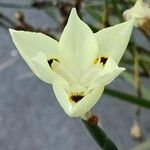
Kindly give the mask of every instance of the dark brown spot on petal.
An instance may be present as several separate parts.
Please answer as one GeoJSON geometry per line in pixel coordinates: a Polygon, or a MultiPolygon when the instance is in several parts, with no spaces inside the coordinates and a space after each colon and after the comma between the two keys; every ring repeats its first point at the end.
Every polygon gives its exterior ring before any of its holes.
{"type": "Polygon", "coordinates": [[[51,68],[53,61],[53,59],[50,59],[49,61],[48,59],[48,63],[51,68]]]}
{"type": "Polygon", "coordinates": [[[52,67],[52,63],[55,61],[60,62],[56,59],[51,59],[47,61],[50,67],[52,67]]]}
{"type": "Polygon", "coordinates": [[[101,57],[100,60],[100,64],[101,62],[104,66],[105,65],[108,59],[107,57],[101,57]]]}
{"type": "Polygon", "coordinates": [[[71,97],[70,97],[72,101],[76,103],[81,100],[84,96],[85,95],[79,94],[73,94],[75,95],[71,95],[71,97]]]}

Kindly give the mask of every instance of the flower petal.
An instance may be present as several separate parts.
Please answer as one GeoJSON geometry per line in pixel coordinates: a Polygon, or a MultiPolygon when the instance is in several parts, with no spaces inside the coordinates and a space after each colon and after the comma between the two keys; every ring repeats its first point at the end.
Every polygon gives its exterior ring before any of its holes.
{"type": "Polygon", "coordinates": [[[48,59],[52,58],[56,58],[58,57],[57,54],[58,42],[47,36],[41,33],[28,32],[22,31],[18,31],[11,29],[10,30],[10,31],[13,41],[16,46],[16,47],[21,55],[25,60],[32,70],[39,78],[48,83],[50,83],[54,80],[56,73],[54,73],[47,63],[48,59]]]}
{"type": "Polygon", "coordinates": [[[11,29],[9,29],[10,32],[14,42],[16,46],[21,54],[24,53],[28,56],[30,57],[34,57],[38,52],[42,52],[46,57],[48,59],[53,57],[57,57],[58,42],[55,40],[41,33],[32,32],[24,31],[19,31],[11,29]]]}
{"type": "Polygon", "coordinates": [[[107,28],[99,31],[100,32],[95,33],[95,38],[96,36],[99,46],[99,56],[103,57],[110,57],[114,59],[118,64],[121,58],[124,53],[129,41],[133,26],[134,21],[133,20],[129,20],[129,21],[116,25],[112,27],[107,28]]]}
{"type": "Polygon", "coordinates": [[[89,92],[84,98],[75,105],[74,106],[72,109],[72,111],[70,115],[72,116],[70,117],[80,117],[84,115],[86,113],[91,110],[93,106],[97,103],[103,92],[104,88],[104,86],[101,86],[97,87],[94,89],[90,91],[89,92]]]}
{"type": "Polygon", "coordinates": [[[90,90],[86,92],[85,97],[81,99],[81,100],[74,104],[74,103],[69,102],[69,95],[71,88],[68,83],[64,80],[55,80],[55,82],[53,84],[53,89],[57,99],[59,102],[62,108],[64,109],[65,113],[71,117],[80,117],[84,115],[86,113],[91,110],[91,109],[97,102],[102,94],[103,90],[104,90],[104,86],[94,87],[96,88],[90,89],[90,90]]]}
{"type": "Polygon", "coordinates": [[[63,80],[57,80],[53,83],[52,87],[53,85],[53,89],[56,97],[59,103],[67,115],[68,114],[70,117],[72,109],[72,105],[68,102],[69,98],[67,91],[68,91],[69,87],[69,85],[63,80]]]}
{"type": "Polygon", "coordinates": [[[102,73],[95,79],[91,82],[94,82],[92,83],[97,85],[101,84],[104,85],[104,86],[109,84],[110,83],[121,73],[126,69],[122,67],[118,67],[117,63],[111,58],[109,58],[106,63],[104,67],[104,69],[102,73]]]}
{"type": "Polygon", "coordinates": [[[102,75],[98,77],[95,81],[97,83],[99,80],[99,84],[103,84],[104,86],[109,84],[120,74],[125,70],[125,68],[119,67],[118,68],[118,69],[113,70],[102,75]]]}
{"type": "Polygon", "coordinates": [[[65,65],[69,70],[76,78],[80,77],[81,73],[85,72],[92,64],[96,57],[97,57],[98,51],[98,45],[95,37],[93,33],[89,27],[81,20],[80,19],[77,14],[75,8],[73,8],[69,17],[68,22],[63,32],[59,42],[59,55],[61,59],[65,65]]]}
{"type": "Polygon", "coordinates": [[[50,67],[47,62],[47,60],[44,54],[40,52],[36,55],[37,56],[30,58],[32,59],[27,60],[28,64],[34,73],[42,80],[48,83],[51,83],[52,84],[58,77],[59,79],[62,78],[59,74],[55,73],[50,67]]]}

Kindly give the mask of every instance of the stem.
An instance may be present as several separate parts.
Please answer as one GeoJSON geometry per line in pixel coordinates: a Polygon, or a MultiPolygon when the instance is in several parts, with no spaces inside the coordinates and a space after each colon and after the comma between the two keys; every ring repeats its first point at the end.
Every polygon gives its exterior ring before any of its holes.
{"type": "Polygon", "coordinates": [[[102,21],[104,25],[104,27],[109,27],[110,25],[108,19],[109,15],[108,6],[108,0],[105,0],[104,9],[104,14],[102,20],[102,21]]]}
{"type": "Polygon", "coordinates": [[[140,73],[139,58],[138,51],[137,53],[135,48],[134,55],[134,79],[135,85],[137,96],[138,98],[142,98],[141,92],[141,88],[140,73]]]}
{"type": "Polygon", "coordinates": [[[87,121],[82,120],[87,129],[93,138],[102,149],[103,150],[118,150],[118,148],[116,146],[107,135],[101,128],[97,125],[92,124],[87,121]]]}
{"type": "MultiPolygon", "coordinates": [[[[141,99],[142,98],[141,87],[140,72],[139,59],[139,55],[137,51],[136,46],[134,46],[134,80],[137,96],[137,97],[141,99]]],[[[139,126],[139,130],[140,129],[140,125],[141,113],[141,107],[139,106],[138,105],[135,109],[135,118],[133,122],[133,126],[132,129],[135,125],[135,124],[139,126]]],[[[136,137],[135,135],[131,135],[134,136],[132,137],[138,140],[142,139],[142,133],[137,136],[139,137],[136,137]]]]}

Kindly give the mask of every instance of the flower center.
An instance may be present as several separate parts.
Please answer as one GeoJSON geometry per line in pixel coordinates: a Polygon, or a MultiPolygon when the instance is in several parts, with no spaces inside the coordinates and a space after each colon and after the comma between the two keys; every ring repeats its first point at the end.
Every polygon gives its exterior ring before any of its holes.
{"type": "Polygon", "coordinates": [[[80,101],[84,96],[83,92],[81,93],[72,93],[70,96],[70,98],[71,102],[75,102],[76,103],[80,101]]]}

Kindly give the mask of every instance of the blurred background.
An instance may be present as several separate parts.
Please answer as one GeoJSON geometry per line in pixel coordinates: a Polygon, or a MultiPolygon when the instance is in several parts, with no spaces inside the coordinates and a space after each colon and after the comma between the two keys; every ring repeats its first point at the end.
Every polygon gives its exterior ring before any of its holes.
{"type": "MultiPolygon", "coordinates": [[[[87,131],[80,119],[72,119],[67,116],[59,105],[52,90],[51,86],[41,81],[36,77],[33,74],[27,65],[17,52],[15,47],[12,42],[8,29],[9,28],[13,28],[19,30],[39,31],[57,39],[59,39],[61,33],[66,23],[70,11],[72,7],[76,7],[79,15],[91,28],[95,32],[105,27],[108,27],[123,21],[122,15],[123,11],[133,6],[135,2],[134,0],[82,0],[70,1],[72,0],[61,1],[57,0],[53,1],[43,0],[39,0],[35,1],[31,0],[0,0],[0,150],[85,150],[98,150],[99,148],[87,131]]],[[[121,101],[117,98],[108,96],[106,92],[94,108],[93,112],[99,116],[102,123],[103,128],[110,137],[116,144],[120,150],[149,150],[150,142],[147,142],[150,136],[150,110],[138,107],[129,103],[121,101]],[[141,129],[138,136],[130,131],[136,124],[141,129]],[[139,147],[138,144],[145,144],[139,147]]],[[[136,96],[136,97],[150,99],[150,82],[149,78],[150,70],[150,62],[149,58],[150,52],[150,46],[149,37],[140,29],[135,29],[127,51],[122,60],[120,65],[127,67],[127,71],[117,78],[108,88],[136,96]],[[136,56],[138,56],[140,63],[136,63],[136,56]],[[135,82],[140,79],[140,85],[135,82]]]]}

